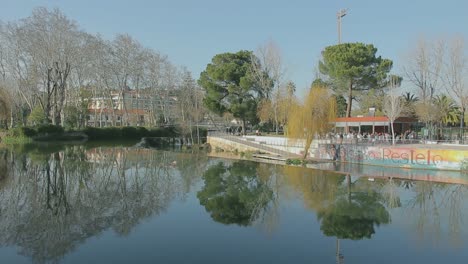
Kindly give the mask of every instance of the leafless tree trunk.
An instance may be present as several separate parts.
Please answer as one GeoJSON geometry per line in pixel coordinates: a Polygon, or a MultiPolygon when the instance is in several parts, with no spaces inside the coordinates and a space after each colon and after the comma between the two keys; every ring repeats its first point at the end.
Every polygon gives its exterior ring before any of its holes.
{"type": "Polygon", "coordinates": [[[406,78],[418,88],[419,92],[419,98],[423,101],[432,100],[434,96],[440,89],[440,83],[442,75],[445,44],[443,40],[431,42],[425,39],[421,38],[416,47],[411,53],[408,64],[404,69],[406,78]]]}
{"type": "Polygon", "coordinates": [[[280,50],[273,41],[269,41],[258,49],[255,55],[252,59],[252,71],[256,79],[261,84],[261,92],[266,99],[271,101],[276,135],[279,131],[280,121],[280,100],[283,93],[284,95],[286,86],[283,85],[283,79],[285,72],[284,64],[283,64],[280,50]]]}
{"type": "Polygon", "coordinates": [[[109,123],[115,124],[117,115],[116,111],[122,111],[120,123],[143,124],[139,117],[141,111],[129,111],[136,109],[140,110],[144,108],[150,116],[148,124],[156,124],[155,116],[162,115],[165,124],[174,118],[173,110],[175,99],[175,90],[178,85],[178,75],[176,69],[165,56],[151,50],[143,48],[138,42],[128,35],[119,35],[112,41],[104,41],[98,36],[93,36],[79,30],[77,25],[58,10],[50,11],[44,8],[36,8],[30,17],[14,22],[0,25],[0,78],[8,82],[7,89],[12,98],[10,113],[10,126],[21,120],[26,120],[23,116],[34,109],[38,105],[42,106],[50,121],[55,124],[63,124],[69,114],[68,105],[80,109],[80,118],[87,118],[87,104],[95,103],[94,116],[94,125],[98,125],[98,115],[111,117],[109,123]],[[111,98],[120,91],[120,98],[111,98]],[[89,98],[83,98],[83,92],[87,92],[89,98]],[[128,97],[128,92],[134,93],[128,97]]]}
{"type": "Polygon", "coordinates": [[[392,135],[392,145],[395,145],[395,139],[394,122],[401,114],[403,110],[404,106],[403,98],[394,90],[400,85],[400,80],[394,76],[390,76],[389,85],[390,90],[384,98],[384,102],[383,111],[388,118],[390,122],[391,129],[392,135]]]}
{"type": "Polygon", "coordinates": [[[429,41],[421,37],[416,47],[411,53],[409,63],[404,69],[406,77],[418,90],[420,101],[417,113],[419,118],[427,120],[425,126],[429,128],[433,126],[432,113],[424,113],[425,110],[432,109],[431,105],[435,94],[441,90],[441,82],[443,75],[443,69],[445,46],[445,42],[441,39],[434,41],[429,41]]]}
{"type": "Polygon", "coordinates": [[[463,38],[460,37],[452,39],[448,48],[448,55],[446,63],[445,77],[445,81],[448,94],[451,95],[454,100],[460,108],[460,137],[463,142],[464,119],[465,115],[468,105],[468,87],[466,79],[468,75],[467,58],[466,53],[466,49],[463,38]]]}
{"type": "Polygon", "coordinates": [[[395,139],[394,122],[400,115],[403,109],[403,104],[401,96],[398,95],[393,91],[386,95],[385,98],[383,111],[385,114],[389,119],[391,128],[392,138],[392,143],[394,146],[395,142],[395,139]]]}

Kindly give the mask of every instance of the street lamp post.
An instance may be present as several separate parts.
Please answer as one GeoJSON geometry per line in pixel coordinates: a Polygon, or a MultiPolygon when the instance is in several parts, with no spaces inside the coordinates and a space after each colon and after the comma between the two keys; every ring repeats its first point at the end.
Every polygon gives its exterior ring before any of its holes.
{"type": "Polygon", "coordinates": [[[466,108],[462,107],[460,124],[460,143],[463,144],[464,144],[464,127],[465,109],[466,108]]]}
{"type": "Polygon", "coordinates": [[[342,9],[337,12],[338,29],[338,44],[341,44],[341,30],[342,18],[347,15],[347,9],[342,9]]]}

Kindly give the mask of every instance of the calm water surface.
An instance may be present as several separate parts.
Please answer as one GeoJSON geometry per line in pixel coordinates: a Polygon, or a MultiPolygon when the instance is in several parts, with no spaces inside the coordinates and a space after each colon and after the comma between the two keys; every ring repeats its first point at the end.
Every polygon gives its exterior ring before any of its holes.
{"type": "Polygon", "coordinates": [[[25,146],[14,150],[0,149],[0,263],[7,263],[240,263],[468,263],[468,186],[422,181],[359,178],[304,168],[211,158],[206,155],[125,147],[60,146],[54,147],[25,146]]]}

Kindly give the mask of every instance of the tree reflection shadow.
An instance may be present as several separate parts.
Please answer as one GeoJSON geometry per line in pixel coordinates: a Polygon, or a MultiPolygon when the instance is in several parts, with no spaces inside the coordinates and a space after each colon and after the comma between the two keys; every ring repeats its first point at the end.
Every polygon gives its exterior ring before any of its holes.
{"type": "Polygon", "coordinates": [[[375,232],[374,226],[378,226],[381,224],[388,224],[390,221],[390,216],[388,212],[381,202],[380,194],[375,192],[365,193],[357,192],[359,193],[352,193],[347,197],[339,197],[330,207],[325,210],[317,212],[318,217],[321,221],[321,231],[327,236],[332,236],[341,239],[346,239],[359,240],[365,238],[370,238],[375,232]]]}
{"type": "Polygon", "coordinates": [[[213,220],[225,224],[236,224],[242,226],[247,226],[253,223],[259,216],[273,198],[273,192],[268,185],[257,177],[257,168],[258,164],[253,162],[235,162],[231,165],[227,166],[222,161],[208,168],[203,177],[205,185],[197,194],[200,204],[204,206],[207,212],[209,212],[213,220]]]}
{"type": "MultiPolygon", "coordinates": [[[[125,236],[144,218],[164,212],[172,200],[182,197],[186,190],[186,180],[191,182],[202,175],[194,173],[181,178],[178,167],[168,165],[175,160],[179,163],[188,158],[174,152],[165,152],[133,148],[95,148],[88,150],[83,146],[67,146],[56,152],[43,152],[37,149],[31,152],[8,152],[6,162],[8,169],[7,179],[0,187],[0,246],[19,246],[21,254],[31,257],[34,262],[56,262],[88,238],[94,236],[107,229],[113,229],[117,234],[125,236]]],[[[189,155],[195,164],[190,168],[204,167],[207,161],[204,155],[197,156],[189,155]]]]}

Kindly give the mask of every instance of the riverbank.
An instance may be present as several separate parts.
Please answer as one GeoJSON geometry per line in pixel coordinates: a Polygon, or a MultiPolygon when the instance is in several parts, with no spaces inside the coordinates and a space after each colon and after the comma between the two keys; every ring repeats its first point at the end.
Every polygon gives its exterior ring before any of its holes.
{"type": "MultiPolygon", "coordinates": [[[[318,162],[326,162],[333,161],[343,163],[347,163],[411,169],[450,170],[455,171],[468,171],[468,146],[464,145],[420,144],[379,145],[361,144],[339,144],[333,143],[328,140],[314,140],[307,154],[308,160],[318,162]]],[[[286,138],[253,136],[236,137],[221,135],[209,135],[208,140],[214,149],[221,149],[232,152],[235,150],[244,149],[250,151],[263,151],[274,155],[276,154],[282,156],[286,159],[291,158],[297,158],[303,156],[304,152],[303,142],[286,138]]]]}
{"type": "Polygon", "coordinates": [[[319,158],[336,160],[340,162],[391,167],[411,169],[451,170],[458,171],[464,171],[468,170],[468,146],[458,145],[419,144],[380,145],[341,144],[320,144],[317,154],[319,158]]]}
{"type": "Polygon", "coordinates": [[[243,156],[230,152],[220,152],[212,151],[207,155],[213,158],[220,158],[234,160],[249,160],[262,163],[281,166],[289,166],[309,169],[314,170],[328,171],[344,175],[348,175],[355,178],[366,178],[370,181],[377,179],[395,179],[421,181],[440,183],[459,184],[468,185],[468,174],[462,173],[459,171],[455,171],[420,169],[415,168],[411,169],[398,167],[388,167],[344,162],[330,161],[325,161],[317,162],[310,160],[306,163],[302,163],[299,165],[288,165],[284,159],[272,159],[260,157],[262,155],[243,156]]]}
{"type": "MultiPolygon", "coordinates": [[[[6,144],[28,143],[36,141],[45,142],[51,142],[55,141],[66,142],[75,142],[117,140],[139,140],[146,137],[151,137],[155,138],[160,137],[175,138],[180,137],[197,138],[197,136],[190,137],[190,135],[182,135],[179,128],[173,127],[150,128],[140,127],[105,127],[101,128],[91,127],[75,130],[64,130],[63,127],[51,125],[42,125],[44,126],[32,127],[17,127],[3,132],[0,136],[0,141],[6,144]]],[[[206,130],[202,129],[200,132],[200,137],[206,137],[206,130]]]]}

